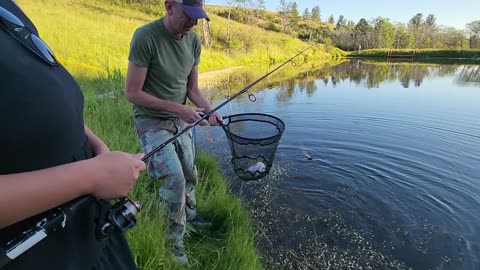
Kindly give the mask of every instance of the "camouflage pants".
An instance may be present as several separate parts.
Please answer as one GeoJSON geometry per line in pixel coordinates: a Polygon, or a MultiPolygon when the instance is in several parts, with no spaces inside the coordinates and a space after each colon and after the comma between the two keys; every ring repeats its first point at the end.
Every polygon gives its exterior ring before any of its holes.
{"type": "MultiPolygon", "coordinates": [[[[190,220],[196,218],[196,208],[195,189],[198,179],[197,169],[194,163],[195,152],[191,130],[179,136],[174,142],[167,145],[161,150],[151,157],[147,162],[147,172],[150,177],[155,180],[162,179],[163,181],[159,192],[161,208],[166,210],[166,214],[170,222],[168,228],[166,236],[167,240],[182,241],[185,231],[185,226],[186,220],[190,220]]],[[[187,123],[179,119],[168,120],[152,118],[136,118],[134,122],[136,130],[145,153],[151,152],[155,148],[172,137],[180,131],[187,127],[187,123]]]]}

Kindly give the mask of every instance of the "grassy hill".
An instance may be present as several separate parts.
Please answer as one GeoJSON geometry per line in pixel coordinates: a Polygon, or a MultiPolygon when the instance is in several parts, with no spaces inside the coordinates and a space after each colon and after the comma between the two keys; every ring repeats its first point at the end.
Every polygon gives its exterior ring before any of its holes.
{"type": "MultiPolygon", "coordinates": [[[[154,1],[148,5],[133,4],[129,5],[117,1],[73,0],[42,0],[38,1],[18,0],[24,10],[36,24],[42,37],[48,43],[65,66],[74,73],[89,76],[96,76],[100,73],[106,74],[106,69],[119,68],[123,73],[126,69],[129,43],[135,29],[144,24],[162,16],[164,12],[162,6],[163,1],[154,1]]],[[[224,43],[226,32],[226,19],[216,15],[214,11],[220,8],[207,6],[211,19],[210,28],[213,39],[213,44],[211,48],[204,48],[200,67],[200,71],[206,71],[225,67],[257,63],[277,63],[292,56],[297,52],[308,46],[308,44],[288,35],[266,30],[253,24],[249,25],[231,21],[231,35],[233,40],[228,53],[224,43]]],[[[327,48],[323,46],[319,46],[305,53],[312,58],[327,60],[333,57],[338,57],[342,52],[334,48],[327,48]]],[[[200,23],[195,31],[201,35],[200,23]]]]}

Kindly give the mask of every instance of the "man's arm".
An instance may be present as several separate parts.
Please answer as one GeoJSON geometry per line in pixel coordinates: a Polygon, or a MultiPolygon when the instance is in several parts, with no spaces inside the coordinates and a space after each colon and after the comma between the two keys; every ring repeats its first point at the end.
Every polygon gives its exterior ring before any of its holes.
{"type": "Polygon", "coordinates": [[[161,99],[153,96],[143,91],[143,85],[144,85],[148,69],[129,61],[126,80],[125,93],[128,101],[136,105],[150,109],[170,112],[175,114],[188,123],[194,123],[201,119],[197,111],[204,111],[201,109],[196,109],[183,105],[161,99]]]}
{"type": "MultiPolygon", "coordinates": [[[[206,113],[210,112],[212,109],[209,102],[206,99],[199,88],[198,83],[198,66],[194,66],[189,74],[188,83],[187,95],[190,101],[198,107],[203,108],[206,113]]],[[[214,112],[208,119],[210,125],[219,125],[223,122],[223,118],[218,112],[214,112]]]]}

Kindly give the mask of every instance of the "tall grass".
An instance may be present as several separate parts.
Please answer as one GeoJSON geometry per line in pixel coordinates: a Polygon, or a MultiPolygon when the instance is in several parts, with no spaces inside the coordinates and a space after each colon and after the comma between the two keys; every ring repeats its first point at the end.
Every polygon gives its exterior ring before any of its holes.
{"type": "MultiPolygon", "coordinates": [[[[197,231],[193,228],[187,226],[187,236],[186,240],[187,252],[190,262],[190,268],[195,269],[262,269],[260,261],[253,238],[254,233],[249,221],[249,215],[242,207],[240,200],[229,194],[227,185],[219,173],[215,160],[205,155],[201,155],[197,160],[202,180],[197,190],[197,196],[199,200],[199,210],[203,215],[214,221],[215,226],[213,230],[204,231],[197,231]]],[[[133,191],[133,197],[141,198],[145,201],[139,222],[141,227],[133,230],[127,235],[134,254],[136,262],[142,269],[177,269],[178,267],[165,247],[163,235],[164,229],[164,220],[160,217],[157,205],[158,191],[160,183],[142,178],[133,191]]]]}
{"type": "MultiPolygon", "coordinates": [[[[206,154],[201,154],[198,158],[197,162],[200,174],[200,181],[197,189],[198,207],[200,213],[214,221],[215,229],[206,231],[196,231],[189,227],[186,245],[190,261],[190,269],[262,269],[254,239],[255,235],[249,221],[249,215],[242,207],[241,201],[230,193],[227,182],[222,178],[215,160],[206,154]]],[[[133,130],[133,117],[130,112],[132,107],[126,100],[123,93],[124,78],[120,71],[108,71],[106,76],[93,79],[81,78],[92,89],[107,89],[108,91],[93,92],[86,96],[85,109],[85,121],[112,149],[136,153],[141,151],[136,134],[133,130]]],[[[131,193],[130,197],[141,202],[142,208],[137,227],[128,232],[127,236],[139,269],[178,269],[179,267],[172,258],[170,251],[165,245],[164,234],[164,221],[158,208],[158,192],[161,181],[152,182],[144,173],[138,181],[131,193]]]]}

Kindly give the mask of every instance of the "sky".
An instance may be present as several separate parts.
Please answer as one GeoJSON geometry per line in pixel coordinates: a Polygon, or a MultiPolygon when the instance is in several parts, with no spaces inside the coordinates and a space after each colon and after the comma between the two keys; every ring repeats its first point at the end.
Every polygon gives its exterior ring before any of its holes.
{"type": "MultiPolygon", "coordinates": [[[[386,0],[344,0],[340,1],[330,0],[325,1],[303,0],[286,0],[297,3],[298,9],[301,16],[306,8],[310,10],[317,4],[320,8],[322,21],[326,21],[332,14],[337,21],[339,15],[343,15],[347,20],[351,20],[356,23],[362,18],[370,20],[379,16],[389,18],[391,22],[397,22],[406,23],[414,16],[418,13],[422,13],[424,19],[430,14],[435,15],[437,25],[449,26],[464,30],[466,24],[476,20],[480,20],[480,0],[449,0],[445,1],[433,0],[404,0],[400,1],[386,0]]],[[[278,11],[280,1],[276,0],[265,0],[267,10],[278,11]]],[[[207,5],[226,5],[227,0],[205,0],[207,5]]]]}

